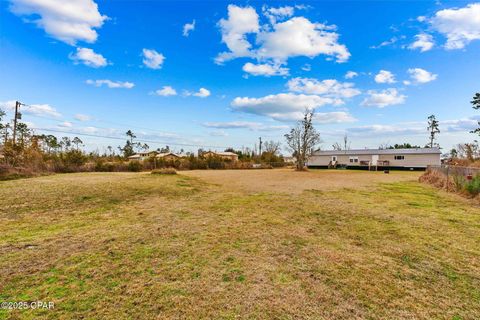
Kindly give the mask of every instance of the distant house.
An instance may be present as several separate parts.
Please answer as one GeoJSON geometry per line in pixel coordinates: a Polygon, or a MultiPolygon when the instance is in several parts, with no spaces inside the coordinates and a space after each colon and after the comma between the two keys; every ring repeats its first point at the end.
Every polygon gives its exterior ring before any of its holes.
{"type": "Polygon", "coordinates": [[[313,152],[306,165],[311,168],[331,168],[342,167],[364,169],[376,168],[381,170],[386,169],[398,169],[423,170],[430,165],[441,165],[440,159],[441,153],[438,148],[413,148],[409,149],[369,149],[319,151],[313,152]]]}
{"type": "Polygon", "coordinates": [[[150,157],[156,156],[159,153],[156,151],[149,151],[145,152],[139,152],[127,158],[130,160],[135,160],[142,161],[147,159],[150,157]]]}
{"type": "Polygon", "coordinates": [[[168,152],[164,153],[160,153],[155,156],[158,159],[162,159],[166,161],[173,161],[178,159],[182,157],[181,155],[173,153],[174,152],[168,152]]]}
{"type": "Polygon", "coordinates": [[[296,162],[296,158],[292,156],[284,156],[286,157],[282,157],[284,158],[284,162],[290,164],[295,164],[296,162]]]}
{"type": "Polygon", "coordinates": [[[236,153],[230,152],[221,152],[207,151],[202,154],[203,157],[219,157],[223,159],[223,160],[238,161],[238,156],[236,153]]]}

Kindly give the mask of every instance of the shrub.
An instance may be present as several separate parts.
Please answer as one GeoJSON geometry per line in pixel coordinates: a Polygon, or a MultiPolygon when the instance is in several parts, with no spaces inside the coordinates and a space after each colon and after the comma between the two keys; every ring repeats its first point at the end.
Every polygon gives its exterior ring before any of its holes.
{"type": "Polygon", "coordinates": [[[152,170],[151,174],[171,175],[177,174],[177,171],[173,168],[166,168],[162,169],[158,169],[152,170]]]}
{"type": "Polygon", "coordinates": [[[143,164],[138,161],[130,161],[128,164],[127,169],[128,171],[135,172],[140,172],[143,168],[143,164]]]}
{"type": "Polygon", "coordinates": [[[480,175],[476,175],[478,176],[473,177],[473,179],[466,182],[465,185],[465,190],[470,194],[474,196],[480,194],[480,175]]]}

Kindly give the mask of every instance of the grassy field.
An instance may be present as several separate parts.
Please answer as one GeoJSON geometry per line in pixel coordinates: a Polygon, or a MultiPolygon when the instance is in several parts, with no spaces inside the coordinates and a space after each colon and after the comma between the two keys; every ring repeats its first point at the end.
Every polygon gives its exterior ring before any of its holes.
{"type": "Polygon", "coordinates": [[[57,175],[21,180],[0,182],[0,301],[54,301],[54,310],[0,310],[0,319],[238,319],[480,319],[480,208],[468,200],[442,192],[417,182],[418,174],[405,172],[379,173],[342,171],[316,171],[300,173],[283,170],[251,170],[247,171],[195,171],[173,176],[153,175],[142,173],[98,173],[57,175]]]}

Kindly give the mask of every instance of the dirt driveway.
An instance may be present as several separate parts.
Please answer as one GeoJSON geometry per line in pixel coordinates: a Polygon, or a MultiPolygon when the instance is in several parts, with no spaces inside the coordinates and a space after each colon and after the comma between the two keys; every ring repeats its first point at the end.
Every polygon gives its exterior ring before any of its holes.
{"type": "Polygon", "coordinates": [[[382,172],[374,172],[350,170],[311,170],[307,172],[297,172],[291,169],[273,169],[271,170],[203,170],[187,171],[181,172],[181,174],[202,179],[207,182],[224,186],[227,188],[240,189],[256,192],[275,192],[300,193],[305,190],[313,189],[326,191],[344,188],[366,188],[373,187],[379,183],[383,183],[405,181],[416,181],[421,174],[420,172],[395,171],[385,174],[382,172]]]}

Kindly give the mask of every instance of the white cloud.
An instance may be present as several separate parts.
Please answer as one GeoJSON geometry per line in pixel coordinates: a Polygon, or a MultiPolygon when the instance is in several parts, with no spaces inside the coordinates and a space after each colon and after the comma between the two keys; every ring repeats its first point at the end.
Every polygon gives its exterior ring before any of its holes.
{"type": "MultiPolygon", "coordinates": [[[[30,114],[34,115],[41,116],[60,117],[61,115],[56,109],[48,104],[30,104],[28,105],[21,105],[20,110],[21,113],[30,114]]],[[[6,110],[13,111],[15,110],[16,100],[9,100],[11,101],[0,102],[0,106],[4,107],[6,110]]]]}
{"type": "Polygon", "coordinates": [[[211,95],[211,93],[208,89],[201,87],[197,92],[193,92],[186,90],[183,93],[184,96],[194,96],[202,98],[205,98],[211,95]]]}
{"type": "Polygon", "coordinates": [[[349,71],[345,74],[345,78],[348,79],[352,79],[358,76],[358,73],[353,71],[349,71]]]}
{"type": "Polygon", "coordinates": [[[412,68],[407,71],[410,75],[410,76],[414,83],[419,84],[427,83],[433,81],[437,78],[437,74],[434,74],[426,70],[419,68],[412,68]]]}
{"type": "Polygon", "coordinates": [[[268,125],[261,123],[257,122],[241,121],[232,121],[230,122],[208,122],[201,124],[205,127],[219,129],[248,129],[254,131],[266,131],[283,130],[289,127],[286,125],[268,125]]]}
{"type": "Polygon", "coordinates": [[[403,136],[408,135],[422,134],[426,134],[426,130],[425,123],[415,122],[405,123],[389,125],[377,124],[361,126],[356,127],[347,129],[347,132],[355,136],[371,136],[376,137],[388,135],[393,135],[391,136],[399,135],[403,136]]]}
{"type": "Polygon", "coordinates": [[[68,121],[65,121],[63,122],[59,125],[60,127],[69,128],[73,127],[73,124],[72,123],[68,121]]]}
{"type": "Polygon", "coordinates": [[[380,83],[396,83],[394,75],[389,71],[385,70],[381,70],[376,76],[375,74],[375,82],[380,83]]]}
{"type": "Polygon", "coordinates": [[[93,85],[97,87],[101,87],[101,86],[105,85],[109,88],[123,88],[130,89],[134,87],[134,83],[129,82],[113,81],[107,79],[99,80],[92,80],[88,79],[90,80],[86,80],[86,84],[93,85]]]}
{"type": "Polygon", "coordinates": [[[393,88],[391,88],[384,90],[380,91],[370,90],[367,93],[369,96],[363,100],[362,105],[365,106],[375,106],[381,108],[388,106],[393,105],[403,104],[405,102],[406,96],[399,93],[397,89],[393,88]]]}
{"type": "Polygon", "coordinates": [[[290,17],[293,16],[295,8],[290,6],[287,6],[275,8],[270,8],[266,6],[265,5],[262,9],[263,14],[268,18],[271,24],[275,24],[278,20],[282,20],[290,17]]]}
{"type": "MultiPolygon", "coordinates": [[[[370,136],[377,137],[380,135],[402,136],[409,135],[426,135],[427,131],[426,128],[426,120],[424,121],[417,121],[397,123],[385,125],[386,124],[377,124],[354,127],[347,130],[349,134],[352,134],[356,136],[370,136]]],[[[475,128],[480,117],[469,117],[467,118],[448,120],[440,120],[440,127],[443,133],[452,132],[467,132],[475,128]]]]}
{"type": "Polygon", "coordinates": [[[342,98],[350,98],[357,95],[361,93],[358,89],[354,88],[354,84],[346,82],[340,82],[334,79],[329,79],[321,81],[311,78],[297,78],[292,79],[288,81],[287,86],[289,90],[295,92],[308,94],[323,95],[331,97],[342,98]]]}
{"type": "Polygon", "coordinates": [[[251,46],[246,37],[247,33],[257,33],[259,30],[259,18],[254,8],[248,6],[243,8],[231,4],[228,7],[228,19],[221,19],[218,24],[221,30],[222,36],[222,42],[226,44],[230,52],[224,52],[219,54],[216,59],[216,63],[222,63],[225,61],[238,57],[246,57],[251,56],[250,50],[251,46]]]}
{"type": "Polygon", "coordinates": [[[232,109],[239,111],[253,114],[266,116],[276,120],[284,121],[285,120],[297,120],[301,119],[306,108],[310,109],[314,109],[328,104],[333,105],[339,105],[343,103],[342,100],[328,97],[322,97],[315,95],[311,95],[287,93],[280,93],[259,98],[241,97],[236,97],[231,103],[232,109]]]}
{"type": "Polygon", "coordinates": [[[223,130],[217,130],[210,132],[209,135],[215,137],[225,137],[229,136],[228,133],[223,130]]]}
{"type": "Polygon", "coordinates": [[[279,66],[281,65],[275,64],[253,64],[249,62],[244,65],[242,69],[243,71],[255,76],[259,76],[260,75],[269,77],[270,76],[278,76],[276,75],[283,76],[288,75],[290,69],[279,66]]]}
{"type": "Polygon", "coordinates": [[[77,120],[82,121],[88,121],[92,120],[92,117],[88,115],[82,114],[77,114],[73,117],[77,120]]]}
{"type": "Polygon", "coordinates": [[[396,37],[392,37],[391,39],[384,41],[378,45],[374,46],[370,46],[371,49],[379,49],[383,47],[388,46],[395,44],[398,40],[398,38],[396,37]]]}
{"type": "Polygon", "coordinates": [[[262,31],[257,36],[257,42],[260,46],[256,53],[257,57],[261,59],[271,59],[285,62],[288,58],[298,56],[306,56],[312,58],[321,54],[336,58],[337,62],[344,62],[348,60],[350,56],[348,49],[343,45],[338,43],[339,34],[333,31],[336,27],[318,23],[313,23],[303,17],[295,17],[283,22],[275,24],[272,31],[262,31]]]}
{"type": "Polygon", "coordinates": [[[173,96],[177,95],[177,93],[175,89],[173,87],[169,86],[163,86],[163,88],[158,90],[156,90],[154,94],[158,95],[159,96],[173,96]]]}
{"type": "Polygon", "coordinates": [[[183,35],[184,37],[188,37],[190,33],[190,32],[195,30],[195,26],[196,22],[197,21],[193,20],[192,23],[186,23],[183,27],[183,35]]]}
{"type": "Polygon", "coordinates": [[[77,48],[77,51],[74,53],[70,53],[69,58],[75,62],[76,64],[81,63],[87,66],[96,68],[101,67],[108,65],[108,63],[107,59],[102,56],[101,54],[95,53],[92,49],[86,48],[77,48]]]}
{"type": "Polygon", "coordinates": [[[97,4],[92,0],[78,0],[74,1],[54,0],[40,1],[42,0],[11,0],[10,10],[15,14],[19,16],[26,17],[25,20],[34,23],[52,37],[59,40],[67,43],[73,45],[78,41],[84,41],[90,43],[94,43],[97,39],[98,35],[95,29],[100,28],[108,17],[100,14],[97,4]]]}
{"type": "Polygon", "coordinates": [[[311,65],[307,63],[308,64],[306,64],[300,68],[304,71],[311,71],[311,65]]]}
{"type": "Polygon", "coordinates": [[[342,111],[338,112],[316,113],[314,115],[314,121],[320,124],[337,123],[348,123],[358,121],[352,115],[346,112],[342,111]]]}
{"type": "Polygon", "coordinates": [[[199,97],[201,98],[205,98],[211,95],[211,93],[208,89],[204,88],[200,88],[198,92],[194,93],[193,92],[193,96],[199,97]]]}
{"type": "Polygon", "coordinates": [[[419,34],[415,35],[415,41],[408,46],[408,48],[412,50],[419,49],[420,49],[420,52],[424,52],[428,51],[432,49],[434,45],[434,43],[432,35],[424,33],[419,34]]]}
{"type": "Polygon", "coordinates": [[[337,62],[345,62],[351,56],[346,46],[338,43],[339,34],[335,32],[336,26],[312,22],[304,17],[293,17],[285,21],[277,22],[279,17],[286,18],[292,16],[294,11],[286,7],[265,9],[264,11],[270,19],[270,23],[260,26],[259,17],[254,8],[248,6],[243,8],[233,5],[228,5],[228,19],[221,19],[218,24],[222,34],[222,42],[227,45],[229,51],[221,53],[216,57],[216,63],[222,63],[233,58],[246,57],[254,58],[261,62],[268,61],[275,64],[285,64],[290,57],[303,56],[313,58],[322,54],[328,56],[328,59],[336,58],[337,62]],[[247,37],[248,34],[255,34],[255,40],[251,43],[247,37]],[[254,48],[252,43],[256,44],[254,48]]]}
{"type": "Polygon", "coordinates": [[[480,3],[472,3],[463,8],[455,9],[444,9],[437,12],[435,14],[429,21],[433,28],[447,38],[447,42],[445,44],[445,49],[461,49],[474,40],[480,40],[480,3]]]}
{"type": "Polygon", "coordinates": [[[146,67],[153,69],[161,69],[164,62],[165,58],[163,54],[159,53],[155,50],[151,49],[146,49],[144,48],[142,52],[144,57],[143,62],[146,67]]]}

